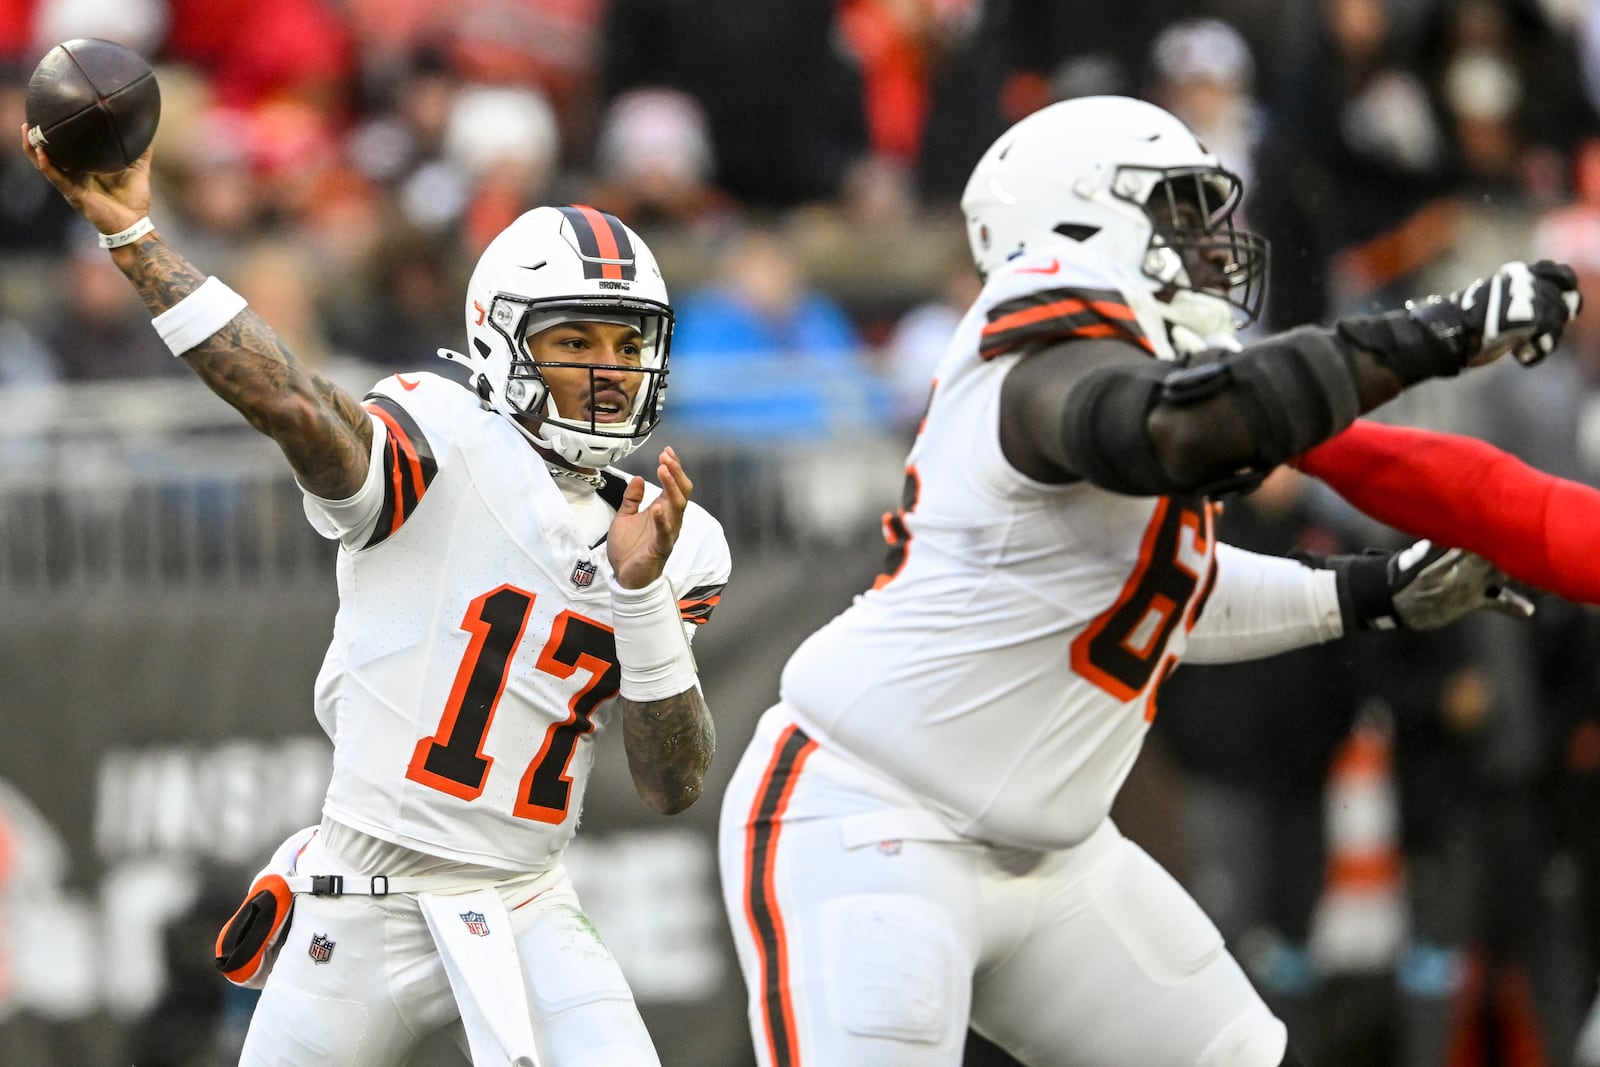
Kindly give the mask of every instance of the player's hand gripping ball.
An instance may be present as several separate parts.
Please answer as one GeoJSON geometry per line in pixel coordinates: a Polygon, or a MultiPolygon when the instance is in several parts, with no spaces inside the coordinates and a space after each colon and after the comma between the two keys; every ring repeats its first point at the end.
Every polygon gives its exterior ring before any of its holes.
{"type": "Polygon", "coordinates": [[[93,38],[78,38],[56,45],[43,57],[28,80],[25,108],[29,142],[43,150],[57,167],[72,173],[107,173],[123,170],[139,158],[153,139],[160,117],[160,95],[155,72],[139,54],[115,42],[93,38]]]}

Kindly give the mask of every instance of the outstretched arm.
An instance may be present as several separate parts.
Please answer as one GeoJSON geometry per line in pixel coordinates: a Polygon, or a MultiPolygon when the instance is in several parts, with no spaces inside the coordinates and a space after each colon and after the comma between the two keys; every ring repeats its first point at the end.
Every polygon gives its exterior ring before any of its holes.
{"type": "Polygon", "coordinates": [[[1347,430],[1299,457],[1295,466],[1325,482],[1361,512],[1409,534],[1464,548],[1486,557],[1511,577],[1577,602],[1600,603],[1600,551],[1596,550],[1595,531],[1600,529],[1600,491],[1544,473],[1481,441],[1468,437],[1358,421],[1347,430]]]}
{"type": "MultiPolygon", "coordinates": [[[[326,499],[343,499],[355,493],[366,477],[372,433],[371,422],[355,397],[305,368],[263,320],[245,308],[183,353],[183,358],[210,388],[244,415],[251,425],[277,442],[305,489],[326,499]]],[[[44,152],[28,143],[24,126],[23,147],[32,162],[80,214],[103,234],[120,234],[148,215],[150,204],[150,150],[125,171],[103,175],[70,175],[55,167],[44,152]]],[[[158,232],[153,230],[109,252],[115,263],[130,280],[153,316],[170,311],[201,288],[207,277],[165,243],[158,232]]]]}
{"type": "Polygon", "coordinates": [[[1530,266],[1514,261],[1464,290],[1385,314],[1345,317],[1332,329],[1303,326],[1187,367],[1148,358],[1151,345],[1125,324],[1119,339],[1055,326],[1047,313],[1055,305],[1004,307],[992,313],[990,358],[1031,339],[1038,343],[1008,372],[1001,396],[1001,444],[1013,467],[1039,480],[1056,483],[1082,478],[1110,490],[1139,495],[1221,491],[1250,481],[1329,438],[1414,383],[1491,362],[1509,351],[1531,363],[1553,348],[1580,303],[1574,273],[1564,265],[1543,261],[1530,266]]]}

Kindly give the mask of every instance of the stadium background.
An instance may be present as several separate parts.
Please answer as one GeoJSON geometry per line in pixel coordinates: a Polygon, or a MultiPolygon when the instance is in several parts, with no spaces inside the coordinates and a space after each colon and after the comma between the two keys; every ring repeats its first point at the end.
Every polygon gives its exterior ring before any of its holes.
{"type": "MultiPolygon", "coordinates": [[[[354,390],[460,341],[462,280],[483,241],[527,205],[580,200],[616,211],[644,233],[662,261],[681,320],[664,441],[675,444],[734,548],[734,580],[696,647],[720,733],[708,800],[668,823],[635,800],[617,745],[604,743],[571,866],[589,908],[628,972],[666,1063],[736,1067],[753,1062],[713,868],[716,799],[793,646],[868,583],[879,562],[878,515],[898,499],[901,461],[940,339],[972,285],[955,198],[976,155],[1007,122],[1052,99],[1105,90],[1151,96],[1186,114],[1257,190],[1246,210],[1276,243],[1274,326],[1455,286],[1501,259],[1551,253],[1600,277],[1600,6],[1575,0],[1126,0],[1109,19],[1100,3],[1053,0],[511,0],[334,0],[0,0],[0,113],[17,129],[27,72],[52,42],[80,35],[120,39],[157,61],[164,93],[156,218],[181,250],[240,289],[310,363],[354,390]]],[[[252,1002],[209,968],[215,929],[271,846],[316,818],[329,754],[307,701],[334,612],[329,547],[308,530],[278,453],[162,353],[131,291],[17,149],[0,155],[0,715],[0,1056],[6,1065],[232,1063],[252,1002]]],[[[1348,1064],[1565,1064],[1594,991],[1600,707],[1591,615],[1545,599],[1537,628],[1477,630],[1438,657],[1502,684],[1467,760],[1473,803],[1530,802],[1525,823],[1471,840],[1472,855],[1518,884],[1488,896],[1525,938],[1472,926],[1461,989],[1480,968],[1475,1004],[1458,997],[1432,1059],[1394,1040],[1407,929],[1407,843],[1383,714],[1361,716],[1329,788],[1328,830],[1337,847],[1388,858],[1374,883],[1325,885],[1317,943],[1331,977],[1312,1024],[1348,1064]],[[1519,835],[1553,840],[1522,866],[1499,842],[1519,835]]],[[[1600,484],[1600,344],[1586,334],[1526,381],[1494,371],[1470,388],[1427,389],[1384,417],[1485,436],[1556,472],[1600,484]]],[[[1159,728],[1118,809],[1124,828],[1184,875],[1184,768],[1159,728]]],[[[1392,538],[1313,494],[1318,521],[1360,541],[1392,538]]],[[[1354,651],[1332,669],[1408,671],[1354,651]]],[[[418,1064],[459,1062],[453,1050],[430,1046],[418,1064]]]]}

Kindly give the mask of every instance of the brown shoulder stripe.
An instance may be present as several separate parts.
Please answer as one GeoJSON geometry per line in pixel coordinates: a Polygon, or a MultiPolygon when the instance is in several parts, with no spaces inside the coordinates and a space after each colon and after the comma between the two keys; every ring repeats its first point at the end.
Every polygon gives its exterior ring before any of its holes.
{"type": "Polygon", "coordinates": [[[377,524],[365,547],[371,547],[390,537],[413,512],[437,473],[437,465],[431,445],[411,415],[393,399],[373,393],[365,400],[363,407],[384,423],[388,432],[382,459],[385,477],[385,498],[377,524]]]}
{"type": "Polygon", "coordinates": [[[686,622],[696,625],[704,625],[708,620],[713,610],[720,602],[720,595],[726,583],[704,585],[690,589],[679,598],[677,602],[682,619],[686,622]]]}
{"type": "Polygon", "coordinates": [[[1053,289],[1034,293],[999,304],[990,310],[980,343],[980,356],[986,361],[1029,344],[1088,338],[1117,338],[1136,344],[1153,354],[1155,348],[1120,293],[1113,290],[1053,289]]]}

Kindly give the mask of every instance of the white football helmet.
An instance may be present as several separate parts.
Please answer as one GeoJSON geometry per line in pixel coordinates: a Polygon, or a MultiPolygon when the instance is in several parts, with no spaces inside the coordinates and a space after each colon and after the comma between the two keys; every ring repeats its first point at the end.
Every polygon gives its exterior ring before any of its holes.
{"type": "MultiPolygon", "coordinates": [[[[575,467],[600,467],[617,461],[642,444],[661,419],[674,316],[656,259],[639,236],[612,215],[585,206],[537,207],[523,214],[490,242],[476,265],[467,288],[465,312],[469,349],[463,361],[474,371],[473,384],[487,406],[514,420],[532,439],[575,467]],[[594,368],[595,364],[534,361],[526,347],[530,325],[547,326],[555,321],[588,319],[637,323],[643,339],[639,372],[643,375],[626,422],[598,423],[593,415],[575,415],[558,412],[540,368],[550,366],[594,368]]],[[[460,355],[442,350],[449,359],[460,355]]]]}
{"type": "Polygon", "coordinates": [[[1244,193],[1238,178],[1222,166],[1181,120],[1153,104],[1126,97],[1094,96],[1053,103],[1019,121],[988,149],[969,177],[961,202],[974,263],[985,276],[1010,258],[1066,246],[1093,249],[1147,278],[1158,309],[1166,321],[1205,337],[1256,321],[1264,301],[1269,253],[1265,238],[1233,226],[1232,217],[1244,193]]]}

